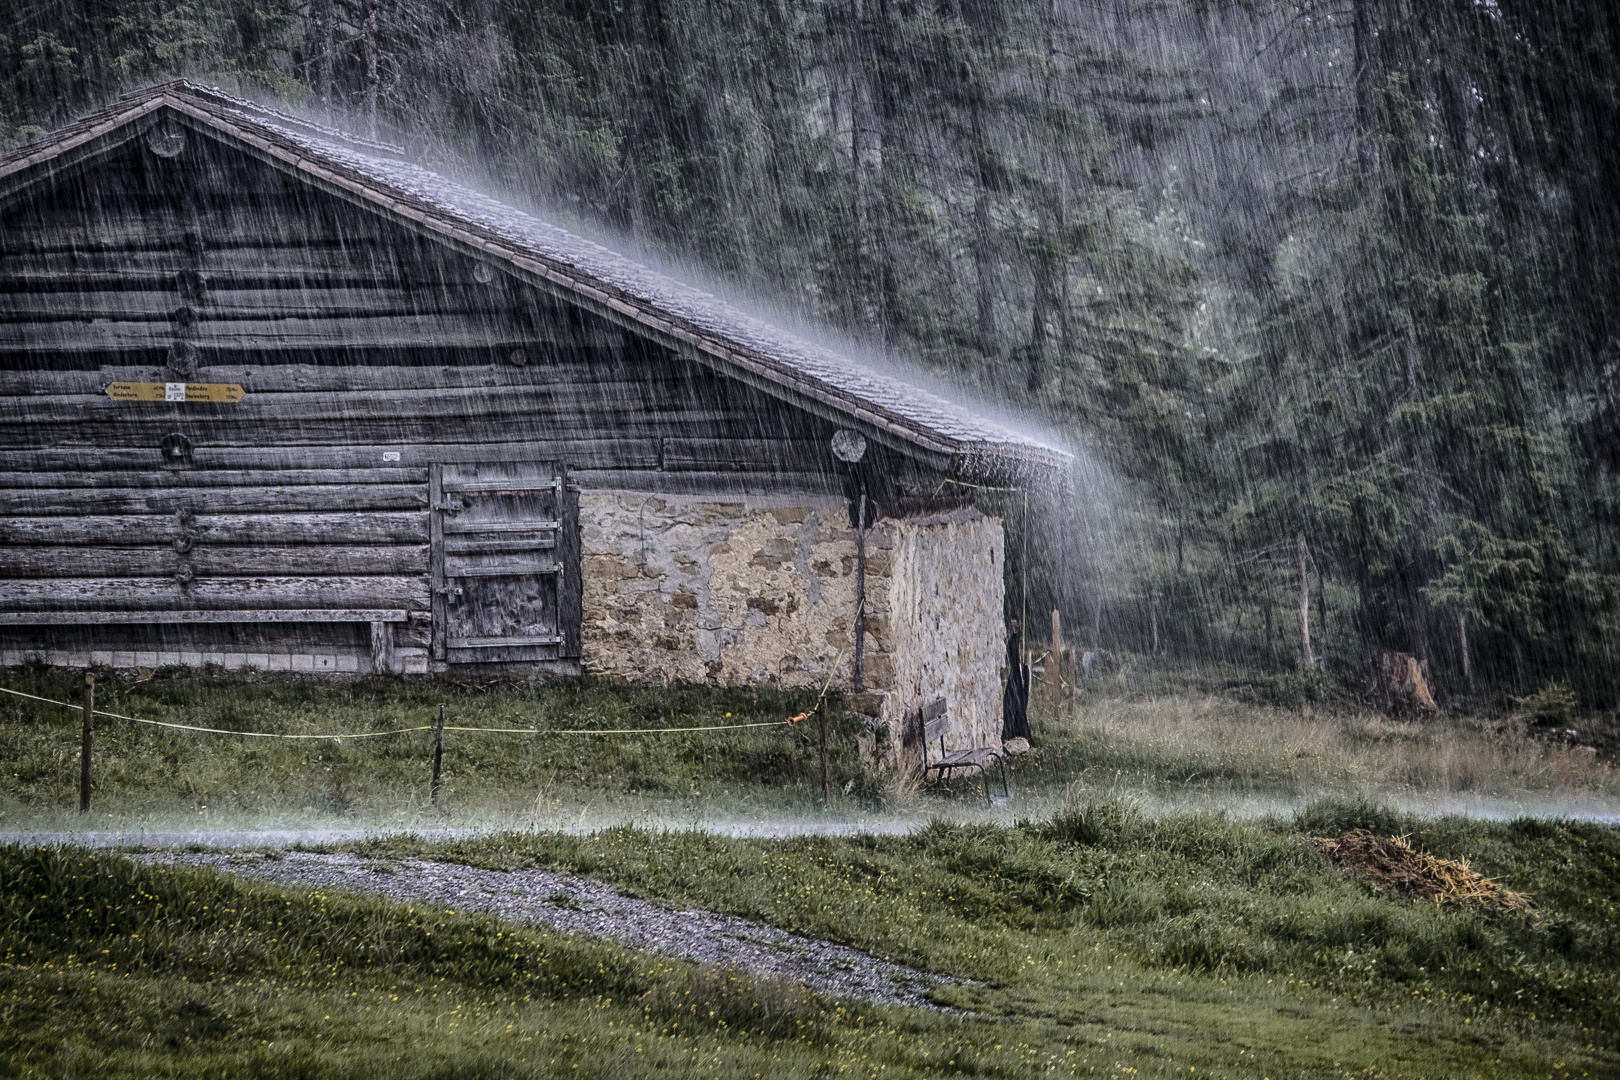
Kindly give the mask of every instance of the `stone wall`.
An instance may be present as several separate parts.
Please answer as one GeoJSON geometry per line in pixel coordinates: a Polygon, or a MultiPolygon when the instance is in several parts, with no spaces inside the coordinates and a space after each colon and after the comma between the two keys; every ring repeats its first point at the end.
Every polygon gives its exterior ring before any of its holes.
{"type": "MultiPolygon", "coordinates": [[[[1004,614],[1004,535],[1001,521],[967,509],[931,517],[900,520],[889,524],[893,531],[892,567],[887,577],[883,621],[887,665],[884,683],[890,698],[884,713],[890,720],[890,751],[910,766],[919,756],[915,747],[902,754],[901,736],[905,715],[942,696],[946,701],[950,721],[946,750],[1000,745],[1002,690],[1006,657],[1004,614]]],[[[930,756],[937,756],[938,744],[929,747],[930,756]]]]}
{"type": "Polygon", "coordinates": [[[585,670],[638,681],[687,681],[726,685],[753,684],[804,685],[823,681],[837,664],[837,677],[847,681],[852,652],[855,603],[855,536],[841,499],[730,499],[586,491],[580,501],[583,596],[582,661],[585,670]]]}
{"type": "MultiPolygon", "coordinates": [[[[837,686],[850,685],[856,601],[856,539],[845,502],[835,498],[724,498],[588,491],[581,494],[583,605],[583,665],[587,671],[634,681],[688,681],[715,684],[820,685],[831,674],[837,686]]],[[[915,756],[902,754],[903,716],[934,697],[946,697],[952,725],[948,748],[999,744],[1004,543],[1001,522],[968,509],[928,518],[879,521],[868,533],[865,679],[868,692],[850,699],[874,721],[873,754],[897,764],[915,756]]]]}

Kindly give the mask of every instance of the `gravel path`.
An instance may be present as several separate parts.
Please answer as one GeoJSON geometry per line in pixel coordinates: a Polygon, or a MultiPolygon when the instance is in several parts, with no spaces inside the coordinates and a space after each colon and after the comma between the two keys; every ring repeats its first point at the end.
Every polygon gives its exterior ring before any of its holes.
{"type": "Polygon", "coordinates": [[[790,978],[817,992],[873,1002],[936,1009],[924,996],[931,987],[960,982],[882,960],[845,946],[809,938],[733,916],[698,910],[675,910],[629,896],[591,880],[539,870],[496,871],[413,859],[383,862],[347,854],[288,853],[278,858],[235,854],[162,852],[130,856],[144,863],[207,868],[281,886],[341,890],[382,896],[392,900],[428,902],[458,911],[480,911],[509,921],[541,924],[568,933],[582,933],[613,939],[625,945],[700,962],[741,968],[762,976],[790,978]]]}

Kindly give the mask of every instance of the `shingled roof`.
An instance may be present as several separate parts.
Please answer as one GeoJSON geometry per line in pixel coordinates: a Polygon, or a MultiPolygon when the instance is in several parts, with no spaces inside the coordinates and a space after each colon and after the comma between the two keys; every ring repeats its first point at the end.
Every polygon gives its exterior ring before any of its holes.
{"type": "Polygon", "coordinates": [[[975,410],[788,332],[721,299],[409,161],[399,148],[360,138],[186,81],[173,81],[127,95],[109,107],[0,160],[0,197],[137,136],[168,114],[322,188],[477,257],[505,265],[515,275],[625,327],[771,393],[848,422],[888,441],[949,458],[955,475],[1000,478],[1025,477],[1067,464],[1071,455],[1053,443],[1013,429],[975,410]]]}

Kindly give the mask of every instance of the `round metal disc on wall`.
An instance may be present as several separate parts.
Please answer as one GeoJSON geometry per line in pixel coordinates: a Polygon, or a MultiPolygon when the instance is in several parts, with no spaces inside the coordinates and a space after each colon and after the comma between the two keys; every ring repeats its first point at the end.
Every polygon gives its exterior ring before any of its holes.
{"type": "Polygon", "coordinates": [[[193,445],[190,439],[180,433],[171,433],[162,437],[159,443],[160,452],[165,463],[176,464],[187,464],[191,462],[193,455],[193,445]]]}
{"type": "Polygon", "coordinates": [[[831,448],[835,457],[843,462],[854,463],[860,461],[866,452],[866,439],[858,433],[847,429],[840,429],[834,433],[831,439],[831,448]]]}
{"type": "Polygon", "coordinates": [[[487,263],[476,263],[473,269],[473,277],[478,283],[487,284],[494,280],[496,273],[495,269],[487,263]]]}
{"type": "Polygon", "coordinates": [[[184,150],[188,139],[183,128],[173,125],[160,125],[149,132],[146,141],[148,149],[157,156],[167,159],[177,158],[184,150]]]}

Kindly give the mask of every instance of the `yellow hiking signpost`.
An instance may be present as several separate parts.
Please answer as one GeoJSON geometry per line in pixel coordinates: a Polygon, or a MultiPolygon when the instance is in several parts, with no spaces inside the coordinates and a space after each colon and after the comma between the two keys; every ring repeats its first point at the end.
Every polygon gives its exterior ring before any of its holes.
{"type": "Polygon", "coordinates": [[[122,401],[199,402],[234,403],[240,401],[245,395],[243,388],[238,384],[172,383],[112,383],[107,386],[107,394],[112,399],[122,401]]]}

